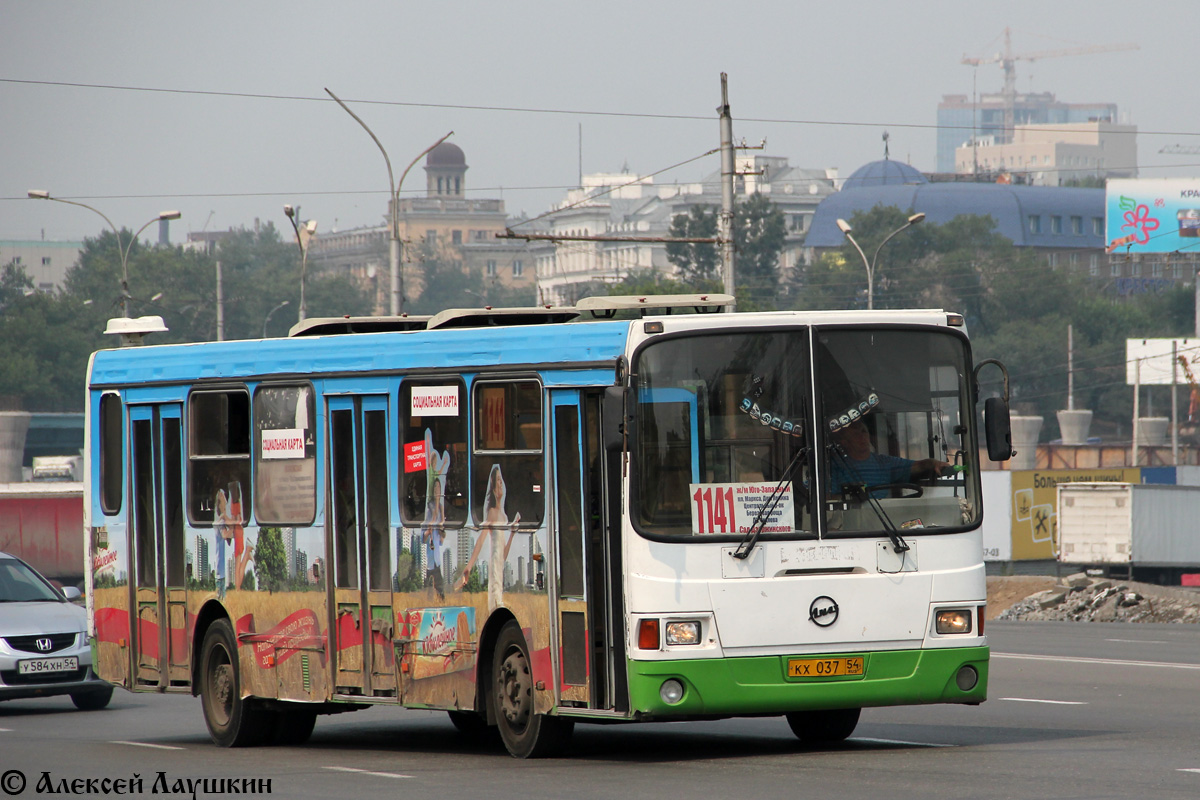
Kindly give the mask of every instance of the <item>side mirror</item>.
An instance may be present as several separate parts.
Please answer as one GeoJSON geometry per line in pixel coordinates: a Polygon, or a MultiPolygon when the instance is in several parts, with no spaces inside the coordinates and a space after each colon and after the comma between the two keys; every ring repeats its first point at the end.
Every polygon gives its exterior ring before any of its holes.
{"type": "Polygon", "coordinates": [[[69,601],[73,601],[79,599],[82,595],[81,591],[76,587],[72,586],[67,586],[62,589],[62,592],[65,598],[69,601]]]}
{"type": "Polygon", "coordinates": [[[984,425],[988,455],[991,461],[1007,461],[1014,453],[1012,446],[1011,435],[1010,412],[1007,404],[1003,398],[997,397],[990,397],[985,400],[984,409],[984,425]]]}
{"type": "Polygon", "coordinates": [[[621,452],[626,444],[626,432],[632,433],[631,420],[626,411],[627,388],[623,386],[610,386],[605,389],[602,410],[602,439],[604,447],[608,452],[621,452]]]}

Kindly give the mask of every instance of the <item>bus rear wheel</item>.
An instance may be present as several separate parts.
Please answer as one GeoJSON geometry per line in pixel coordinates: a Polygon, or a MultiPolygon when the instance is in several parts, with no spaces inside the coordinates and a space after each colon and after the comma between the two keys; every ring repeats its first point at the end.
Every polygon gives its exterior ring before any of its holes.
{"type": "Polygon", "coordinates": [[[213,622],[206,632],[201,649],[201,682],[200,691],[205,721],[213,741],[220,746],[227,747],[251,746],[260,743],[269,732],[270,718],[266,711],[241,696],[240,672],[236,642],[229,620],[221,619],[213,622]]]}
{"type": "Polygon", "coordinates": [[[494,649],[492,698],[498,730],[509,753],[517,758],[533,758],[550,756],[562,751],[568,743],[573,729],[573,721],[535,713],[534,709],[533,684],[529,655],[524,635],[516,622],[509,620],[501,630],[494,649]]]}
{"type": "Polygon", "coordinates": [[[793,712],[785,715],[788,723],[794,734],[805,744],[830,744],[843,741],[851,735],[856,727],[860,717],[861,708],[840,709],[793,712]]]}

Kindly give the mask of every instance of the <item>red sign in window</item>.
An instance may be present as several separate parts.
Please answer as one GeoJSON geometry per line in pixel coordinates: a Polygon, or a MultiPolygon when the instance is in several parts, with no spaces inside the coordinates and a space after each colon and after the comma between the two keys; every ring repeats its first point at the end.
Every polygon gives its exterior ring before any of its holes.
{"type": "Polygon", "coordinates": [[[424,471],[427,469],[427,457],[425,444],[424,440],[404,445],[404,469],[406,473],[424,471]]]}

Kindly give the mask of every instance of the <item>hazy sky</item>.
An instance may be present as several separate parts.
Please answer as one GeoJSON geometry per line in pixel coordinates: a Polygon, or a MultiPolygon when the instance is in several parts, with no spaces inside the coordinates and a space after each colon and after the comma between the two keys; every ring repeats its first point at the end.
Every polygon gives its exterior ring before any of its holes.
{"type": "MultiPolygon", "coordinates": [[[[379,223],[386,208],[387,178],[383,157],[359,124],[323,94],[326,86],[351,103],[388,149],[397,176],[416,155],[448,131],[467,156],[469,197],[504,197],[509,213],[540,213],[578,181],[581,125],[583,172],[655,172],[717,147],[720,72],[728,72],[735,138],[767,142],[766,152],[807,168],[839,167],[842,176],[882,154],[881,133],[890,132],[891,155],[924,170],[934,169],[936,106],[944,94],[1000,89],[1000,66],[964,67],[962,56],[995,54],[1009,25],[1016,54],[1095,44],[1136,43],[1140,50],[1017,62],[1019,91],[1052,91],[1064,102],[1117,102],[1122,117],[1138,125],[1142,177],[1200,175],[1200,156],[1161,155],[1164,144],[1200,144],[1200,104],[1195,102],[1194,2],[918,2],[652,2],[284,2],[73,2],[0,0],[0,239],[75,239],[99,234],[104,221],[84,209],[25,199],[30,188],[94,205],[120,226],[135,229],[162,210],[179,209],[184,218],[172,224],[172,241],[183,241],[187,231],[225,229],[267,220],[286,230],[283,204],[297,205],[325,231],[379,223]]],[[[658,176],[657,183],[694,181],[719,167],[715,154],[658,176]]],[[[425,190],[420,163],[405,181],[405,193],[425,190]]]]}

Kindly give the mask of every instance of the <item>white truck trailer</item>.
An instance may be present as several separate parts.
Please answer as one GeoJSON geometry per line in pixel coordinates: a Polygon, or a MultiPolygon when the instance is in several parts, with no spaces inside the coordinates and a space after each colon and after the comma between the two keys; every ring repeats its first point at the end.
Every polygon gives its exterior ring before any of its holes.
{"type": "Polygon", "coordinates": [[[1106,483],[1068,483],[1057,486],[1057,552],[1060,563],[1094,568],[1158,583],[1179,584],[1181,574],[1200,572],[1200,487],[1156,484],[1106,483]]]}

